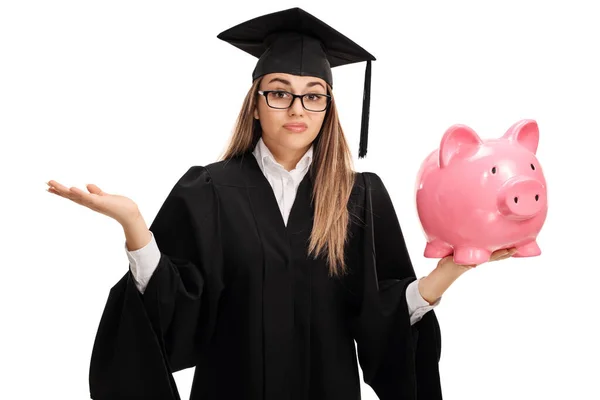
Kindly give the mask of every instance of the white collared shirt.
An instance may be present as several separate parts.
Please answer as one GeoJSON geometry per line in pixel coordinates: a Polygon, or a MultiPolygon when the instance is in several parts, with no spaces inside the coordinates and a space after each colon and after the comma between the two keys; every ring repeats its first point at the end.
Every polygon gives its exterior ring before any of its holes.
{"type": "MultiPolygon", "coordinates": [[[[299,185],[308,171],[313,159],[313,147],[312,145],[292,170],[288,171],[277,162],[269,149],[260,138],[253,152],[260,168],[272,187],[284,221],[287,226],[290,211],[294,202],[299,185]]],[[[138,290],[143,293],[160,259],[161,254],[153,234],[151,240],[145,247],[129,252],[125,243],[125,250],[130,264],[130,268],[138,290]]],[[[418,279],[407,286],[406,295],[411,324],[418,322],[426,312],[436,307],[440,303],[441,298],[431,305],[423,299],[418,289],[418,279]]]]}
{"type": "Polygon", "coordinates": [[[275,159],[273,155],[260,137],[253,153],[261,170],[268,180],[272,187],[285,223],[287,225],[291,209],[295,199],[298,188],[305,175],[308,171],[312,161],[313,155],[313,144],[303,156],[292,170],[288,171],[280,164],[275,159]]]}

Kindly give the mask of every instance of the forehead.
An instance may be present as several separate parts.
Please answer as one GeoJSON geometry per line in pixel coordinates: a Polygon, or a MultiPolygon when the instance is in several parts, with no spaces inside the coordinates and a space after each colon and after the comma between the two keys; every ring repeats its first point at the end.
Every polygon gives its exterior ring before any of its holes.
{"type": "Polygon", "coordinates": [[[297,87],[303,87],[309,84],[313,84],[316,82],[320,83],[326,89],[326,82],[322,79],[317,77],[311,76],[303,76],[284,73],[268,73],[263,78],[263,83],[268,84],[272,82],[281,84],[282,83],[289,83],[290,86],[297,87]]]}

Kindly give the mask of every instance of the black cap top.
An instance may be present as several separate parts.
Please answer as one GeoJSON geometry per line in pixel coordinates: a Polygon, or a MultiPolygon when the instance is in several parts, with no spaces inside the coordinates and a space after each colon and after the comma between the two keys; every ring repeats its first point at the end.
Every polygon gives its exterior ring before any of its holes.
{"type": "Polygon", "coordinates": [[[292,8],[287,10],[264,15],[244,22],[220,33],[217,37],[254,56],[259,59],[252,75],[252,80],[269,73],[285,73],[298,75],[319,77],[333,87],[331,68],[362,61],[367,61],[365,77],[359,158],[365,157],[367,148],[371,71],[371,61],[376,58],[346,37],[312,15],[299,8],[292,8]]]}

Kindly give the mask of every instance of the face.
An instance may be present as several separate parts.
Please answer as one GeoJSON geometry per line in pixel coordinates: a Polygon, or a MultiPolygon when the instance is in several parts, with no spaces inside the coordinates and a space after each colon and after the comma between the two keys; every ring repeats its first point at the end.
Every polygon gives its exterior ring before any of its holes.
{"type": "MultiPolygon", "coordinates": [[[[259,95],[256,109],[254,111],[254,118],[259,119],[262,129],[263,140],[269,147],[281,152],[289,151],[296,152],[303,152],[307,150],[320,131],[326,112],[310,111],[304,109],[300,98],[296,98],[291,106],[286,109],[277,109],[269,107],[266,96],[259,95]]],[[[327,94],[327,86],[325,80],[315,77],[301,76],[279,73],[274,73],[263,76],[259,89],[263,91],[278,90],[300,95],[307,94],[327,94]]],[[[282,94],[272,94],[269,98],[269,105],[278,102],[284,105],[286,96],[282,94]]],[[[318,102],[318,96],[312,96],[305,99],[305,104],[308,108],[315,109],[318,102]]]]}

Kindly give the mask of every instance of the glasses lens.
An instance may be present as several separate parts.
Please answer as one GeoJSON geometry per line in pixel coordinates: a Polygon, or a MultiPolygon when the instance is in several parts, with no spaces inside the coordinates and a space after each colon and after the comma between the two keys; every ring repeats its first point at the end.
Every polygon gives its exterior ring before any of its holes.
{"type": "Polygon", "coordinates": [[[280,91],[282,92],[272,92],[268,93],[267,97],[267,101],[269,106],[275,108],[287,108],[291,105],[292,98],[291,94],[286,92],[280,91]]]}
{"type": "Polygon", "coordinates": [[[324,95],[318,94],[307,94],[303,96],[303,100],[304,106],[307,110],[312,111],[322,111],[327,108],[328,101],[328,97],[324,95]]]}

